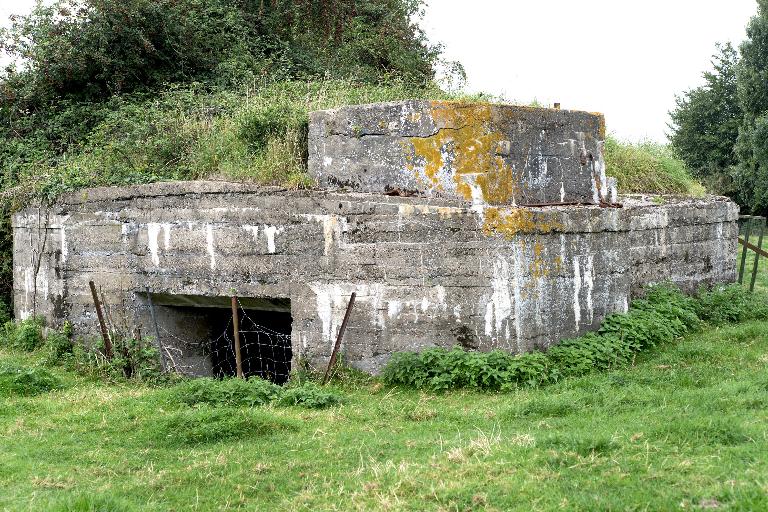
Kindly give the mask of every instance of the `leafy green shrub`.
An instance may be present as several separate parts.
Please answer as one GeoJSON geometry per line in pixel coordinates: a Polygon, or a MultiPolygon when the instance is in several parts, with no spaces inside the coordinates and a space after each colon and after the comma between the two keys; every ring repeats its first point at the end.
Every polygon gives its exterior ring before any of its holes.
{"type": "Polygon", "coordinates": [[[29,368],[13,365],[5,364],[0,366],[0,396],[32,396],[63,388],[62,381],[45,368],[33,367],[29,368]]]}
{"type": "Polygon", "coordinates": [[[341,397],[337,394],[323,388],[314,383],[307,382],[297,386],[284,389],[280,396],[279,401],[280,405],[299,406],[312,409],[323,409],[341,403],[341,397]]]}
{"type": "Polygon", "coordinates": [[[62,363],[67,364],[71,359],[74,346],[71,339],[72,333],[71,325],[67,321],[64,326],[58,330],[49,331],[45,339],[44,347],[45,355],[46,364],[53,365],[62,363]]]}
{"type": "Polygon", "coordinates": [[[0,334],[0,346],[31,352],[42,346],[44,342],[43,333],[43,324],[41,319],[28,319],[18,323],[8,322],[4,325],[0,334]]]}
{"type": "Polygon", "coordinates": [[[228,440],[268,436],[276,433],[297,429],[293,423],[272,416],[264,412],[251,409],[241,409],[224,407],[218,408],[203,405],[196,408],[182,410],[171,414],[156,421],[148,430],[151,442],[164,446],[191,446],[228,440]]]}
{"type": "Polygon", "coordinates": [[[103,342],[100,338],[87,342],[83,340],[73,343],[71,354],[65,354],[62,361],[66,367],[83,375],[92,376],[113,382],[128,379],[144,382],[153,383],[165,381],[168,376],[162,372],[158,350],[145,339],[140,341],[129,337],[124,337],[116,332],[112,332],[113,359],[107,359],[103,342]]]}
{"type": "Polygon", "coordinates": [[[661,344],[671,342],[699,328],[703,318],[723,318],[733,321],[755,318],[758,311],[766,311],[766,306],[742,290],[728,288],[712,292],[697,299],[683,294],[679,289],[668,286],[657,286],[649,289],[644,299],[634,301],[628,313],[608,315],[599,330],[575,339],[564,340],[544,353],[533,352],[515,356],[504,352],[496,351],[486,353],[470,352],[458,347],[448,350],[440,348],[429,349],[420,353],[406,352],[394,354],[381,376],[389,384],[436,390],[467,388],[496,391],[503,391],[522,385],[534,386],[558,381],[564,377],[581,375],[598,370],[605,370],[629,364],[637,353],[661,344]]]}
{"type": "Polygon", "coordinates": [[[697,313],[702,320],[714,325],[718,325],[749,320],[761,320],[768,319],[768,300],[762,295],[749,293],[742,285],[718,286],[710,291],[703,291],[699,294],[697,304],[697,313]]]}
{"type": "Polygon", "coordinates": [[[199,378],[186,381],[171,388],[169,397],[172,402],[195,406],[202,404],[220,407],[251,407],[265,405],[273,401],[279,397],[282,388],[266,380],[255,378],[246,379],[232,378],[220,380],[208,378],[199,378]]]}

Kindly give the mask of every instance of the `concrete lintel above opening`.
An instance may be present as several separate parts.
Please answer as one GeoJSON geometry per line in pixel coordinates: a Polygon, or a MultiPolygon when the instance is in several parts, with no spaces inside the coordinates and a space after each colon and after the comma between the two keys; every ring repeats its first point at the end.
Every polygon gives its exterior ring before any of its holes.
{"type": "MultiPolygon", "coordinates": [[[[154,304],[162,306],[179,306],[213,308],[231,308],[231,298],[224,296],[210,296],[178,294],[156,293],[150,293],[154,304]]],[[[291,304],[289,299],[285,298],[251,297],[238,297],[241,307],[245,309],[291,313],[291,304]]],[[[142,296],[146,296],[146,293],[141,293],[142,296]]]]}

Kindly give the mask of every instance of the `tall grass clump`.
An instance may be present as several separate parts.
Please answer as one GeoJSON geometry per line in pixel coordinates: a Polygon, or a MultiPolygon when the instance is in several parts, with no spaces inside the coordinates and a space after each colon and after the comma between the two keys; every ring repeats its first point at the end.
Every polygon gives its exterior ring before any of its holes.
{"type": "Polygon", "coordinates": [[[687,296],[676,288],[664,285],[651,288],[643,299],[634,301],[627,313],[609,315],[598,331],[573,339],[564,340],[545,352],[536,352],[514,355],[502,351],[472,352],[459,347],[451,349],[434,348],[419,352],[404,352],[395,354],[383,371],[382,378],[387,384],[429,389],[438,391],[461,388],[495,391],[505,391],[521,386],[537,386],[556,382],[566,377],[583,375],[594,371],[609,370],[630,364],[639,353],[665,343],[669,343],[699,329],[704,322],[733,322],[754,319],[768,319],[768,307],[762,298],[750,294],[739,286],[721,287],[694,297],[687,296]]]}
{"type": "Polygon", "coordinates": [[[694,179],[684,162],[674,154],[673,150],[668,146],[650,142],[644,142],[636,144],[619,141],[609,135],[605,142],[605,151],[606,171],[608,175],[618,179],[618,188],[621,193],[637,193],[682,194],[700,196],[704,195],[705,191],[704,187],[694,179]]]}
{"type": "Polygon", "coordinates": [[[0,365],[0,396],[6,397],[21,396],[34,396],[58,389],[63,387],[62,381],[48,370],[40,367],[29,367],[6,363],[0,365]]]}
{"type": "Polygon", "coordinates": [[[341,396],[312,382],[307,382],[283,387],[259,378],[242,379],[238,378],[215,379],[207,378],[200,378],[187,381],[172,387],[168,392],[167,403],[195,407],[255,407],[273,404],[285,406],[297,406],[310,409],[321,409],[342,403],[341,396]]]}

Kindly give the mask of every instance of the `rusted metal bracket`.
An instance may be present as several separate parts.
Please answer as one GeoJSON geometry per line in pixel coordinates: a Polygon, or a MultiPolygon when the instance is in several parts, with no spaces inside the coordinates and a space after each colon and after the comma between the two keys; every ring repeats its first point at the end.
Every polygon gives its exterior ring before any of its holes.
{"type": "Polygon", "coordinates": [[[556,202],[542,203],[522,204],[518,206],[523,207],[528,207],[532,208],[543,207],[570,206],[598,206],[602,208],[623,208],[623,204],[619,203],[613,203],[605,202],[601,201],[600,203],[584,202],[556,202]]]}

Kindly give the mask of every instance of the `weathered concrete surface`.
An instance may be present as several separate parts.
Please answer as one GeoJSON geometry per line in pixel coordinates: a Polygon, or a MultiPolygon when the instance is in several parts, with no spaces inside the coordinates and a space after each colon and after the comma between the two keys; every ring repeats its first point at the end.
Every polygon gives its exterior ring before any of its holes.
{"type": "MultiPolygon", "coordinates": [[[[738,210],[724,198],[669,200],[660,205],[640,198],[623,198],[625,208],[573,207],[523,208],[469,206],[465,201],[270,189],[218,182],[179,182],[130,187],[94,189],[71,194],[50,210],[27,209],[14,216],[15,312],[20,319],[37,312],[57,324],[69,319],[79,335],[95,335],[99,332],[87,282],[92,279],[103,288],[107,301],[132,323],[152,334],[143,291],[146,285],[156,295],[273,298],[275,304],[291,304],[293,357],[321,364],[328,358],[349,297],[354,290],[359,296],[344,343],[345,360],[363,370],[377,372],[394,351],[460,343],[483,350],[498,348],[518,352],[545,347],[593,328],[609,313],[626,309],[631,298],[647,284],[670,280],[689,290],[705,284],[734,281],[738,210]]],[[[184,325],[194,325],[188,316],[166,319],[166,328],[184,337],[184,325]]],[[[193,363],[203,369],[205,360],[193,363]]]]}
{"type": "Polygon", "coordinates": [[[477,204],[503,205],[560,202],[598,203],[615,199],[615,182],[606,178],[603,154],[605,128],[603,115],[584,112],[491,104],[412,100],[399,102],[347,107],[311,113],[309,139],[309,171],[323,187],[349,187],[358,191],[380,193],[395,189],[427,196],[461,198],[477,204]]]}

